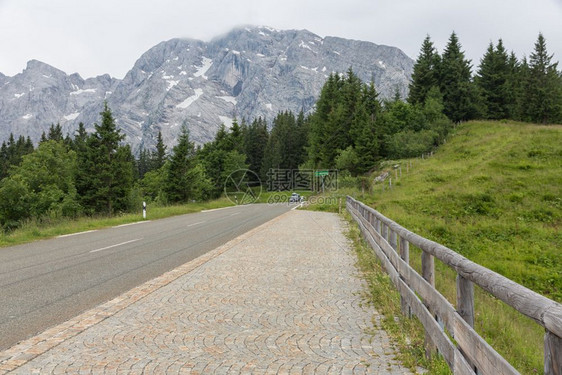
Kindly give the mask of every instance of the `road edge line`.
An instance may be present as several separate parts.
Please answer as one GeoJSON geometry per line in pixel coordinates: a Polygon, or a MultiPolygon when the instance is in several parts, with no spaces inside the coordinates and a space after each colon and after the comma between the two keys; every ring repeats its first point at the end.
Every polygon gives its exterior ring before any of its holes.
{"type": "Polygon", "coordinates": [[[67,234],[57,236],[56,238],[64,238],[73,236],[78,235],[84,234],[91,233],[98,231],[98,229],[92,229],[94,230],[90,230],[78,232],[67,234]]]}

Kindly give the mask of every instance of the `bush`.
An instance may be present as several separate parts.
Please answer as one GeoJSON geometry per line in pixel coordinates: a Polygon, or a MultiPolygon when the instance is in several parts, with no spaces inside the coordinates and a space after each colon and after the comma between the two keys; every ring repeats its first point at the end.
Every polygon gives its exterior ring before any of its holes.
{"type": "Polygon", "coordinates": [[[389,152],[389,157],[397,159],[402,158],[417,157],[424,153],[431,151],[439,139],[439,134],[433,130],[422,130],[418,132],[415,132],[411,130],[407,130],[394,134],[387,138],[387,149],[389,152]]]}

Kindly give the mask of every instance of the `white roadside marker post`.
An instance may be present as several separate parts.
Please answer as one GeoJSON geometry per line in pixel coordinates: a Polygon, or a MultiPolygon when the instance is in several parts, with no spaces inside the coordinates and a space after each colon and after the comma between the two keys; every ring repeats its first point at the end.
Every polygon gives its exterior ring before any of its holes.
{"type": "Polygon", "coordinates": [[[146,203],[147,202],[143,201],[143,219],[146,219],[146,203]]]}

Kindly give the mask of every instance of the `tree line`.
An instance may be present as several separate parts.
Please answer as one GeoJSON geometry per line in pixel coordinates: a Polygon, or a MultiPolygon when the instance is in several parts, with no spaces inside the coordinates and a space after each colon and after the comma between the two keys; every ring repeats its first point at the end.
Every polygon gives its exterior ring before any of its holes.
{"type": "Polygon", "coordinates": [[[11,230],[27,220],[46,220],[56,218],[73,218],[85,215],[110,215],[139,209],[143,200],[160,204],[170,204],[206,200],[220,196],[229,174],[239,169],[251,169],[264,179],[270,166],[297,168],[305,156],[305,145],[307,137],[304,113],[295,116],[290,112],[279,113],[273,122],[273,130],[268,130],[267,122],[259,117],[248,124],[244,118],[240,124],[235,120],[229,129],[222,124],[213,141],[198,147],[191,141],[187,125],[183,123],[177,141],[169,153],[159,132],[154,150],[141,150],[137,158],[133,156],[130,146],[123,143],[125,137],[117,127],[110,109],[105,103],[100,124],[94,124],[94,131],[88,134],[82,122],[74,135],[63,137],[61,125],[51,125],[47,134],[43,134],[36,149],[29,138],[11,136],[2,146],[0,156],[2,178],[0,182],[0,224],[4,230],[11,230]]]}
{"type": "Polygon", "coordinates": [[[539,34],[533,50],[528,59],[524,56],[520,61],[513,52],[508,53],[501,39],[495,44],[490,43],[473,76],[471,61],[466,59],[457,36],[453,31],[442,54],[438,53],[428,35],[423,42],[419,55],[415,64],[409,91],[408,104],[424,104],[431,92],[442,95],[445,115],[455,123],[472,119],[489,119],[494,120],[507,119],[545,124],[562,123],[562,73],[558,71],[558,62],[553,62],[553,56],[548,53],[544,36],[539,34]]]}

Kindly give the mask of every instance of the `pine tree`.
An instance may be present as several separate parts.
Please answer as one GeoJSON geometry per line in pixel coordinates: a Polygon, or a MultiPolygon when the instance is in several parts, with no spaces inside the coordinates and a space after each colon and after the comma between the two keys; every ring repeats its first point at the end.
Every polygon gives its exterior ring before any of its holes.
{"type": "Polygon", "coordinates": [[[229,133],[229,143],[232,150],[235,150],[240,153],[244,153],[243,135],[243,131],[236,118],[234,118],[229,133]]]}
{"type": "Polygon", "coordinates": [[[450,37],[442,57],[440,72],[440,89],[443,95],[444,112],[452,121],[457,122],[469,120],[476,115],[475,99],[475,91],[472,86],[471,77],[471,68],[470,61],[466,60],[458,39],[454,31],[450,37]]]}
{"type": "Polygon", "coordinates": [[[136,163],[137,175],[139,179],[142,179],[146,173],[152,170],[152,165],[150,155],[148,151],[143,148],[142,148],[139,153],[139,157],[136,161],[136,163]]]}
{"type": "Polygon", "coordinates": [[[511,53],[508,59],[508,73],[505,86],[506,98],[507,118],[512,119],[520,119],[520,112],[518,104],[519,103],[519,99],[522,93],[522,83],[520,77],[520,64],[514,52],[511,53]]]}
{"type": "Polygon", "coordinates": [[[331,74],[321,92],[316,111],[311,117],[310,122],[309,145],[308,149],[310,166],[323,168],[335,166],[335,160],[341,150],[345,150],[353,144],[353,138],[351,133],[352,125],[355,121],[354,117],[361,104],[361,92],[363,84],[350,67],[344,79],[337,74],[331,74]]]}
{"type": "Polygon", "coordinates": [[[104,102],[104,109],[101,114],[102,118],[101,125],[95,124],[95,132],[87,138],[85,146],[82,150],[78,149],[78,168],[76,180],[77,189],[83,205],[89,213],[102,212],[111,215],[115,212],[125,210],[127,206],[127,198],[132,188],[133,172],[133,158],[129,146],[119,146],[124,137],[117,128],[113,116],[107,104],[104,102]]]}
{"type": "Polygon", "coordinates": [[[491,42],[481,61],[475,80],[476,84],[480,90],[485,117],[489,119],[501,119],[509,117],[508,100],[508,82],[510,71],[508,56],[500,38],[495,48],[491,42]]]}
{"type": "Polygon", "coordinates": [[[413,69],[412,80],[409,86],[409,91],[408,102],[411,104],[425,103],[427,94],[432,87],[439,85],[439,69],[440,57],[431,40],[429,34],[424,40],[422,44],[421,50],[413,69]]]}
{"type": "Polygon", "coordinates": [[[72,147],[76,152],[81,151],[86,147],[86,143],[88,136],[88,134],[83,123],[81,121],[77,130],[75,134],[72,147]]]}
{"type": "Polygon", "coordinates": [[[259,173],[262,169],[265,150],[269,136],[267,129],[267,122],[260,117],[254,120],[248,127],[244,139],[244,148],[247,162],[250,170],[259,175],[262,180],[264,176],[259,173]]]}
{"type": "Polygon", "coordinates": [[[0,180],[4,179],[8,174],[9,165],[8,152],[8,148],[5,141],[1,144],[0,151],[0,180]]]}
{"type": "Polygon", "coordinates": [[[541,123],[552,123],[560,118],[562,95],[560,88],[560,76],[557,70],[557,63],[551,62],[553,56],[548,54],[545,39],[542,34],[539,34],[534,50],[529,59],[529,72],[527,90],[527,101],[529,119],[534,122],[541,123]]]}
{"type": "Polygon", "coordinates": [[[333,149],[337,142],[333,130],[334,126],[333,123],[338,121],[333,119],[339,111],[339,103],[341,95],[340,93],[342,82],[338,74],[330,74],[321,91],[320,96],[316,104],[316,110],[311,118],[308,154],[309,152],[309,161],[312,167],[325,167],[333,160],[337,153],[337,149],[333,149]]]}
{"type": "Polygon", "coordinates": [[[362,102],[355,119],[354,130],[354,138],[353,142],[355,151],[357,156],[357,164],[354,170],[358,173],[364,173],[370,170],[375,166],[375,162],[380,158],[380,144],[382,136],[379,132],[377,126],[377,120],[381,110],[381,106],[373,81],[369,86],[365,85],[362,91],[362,102]]]}
{"type": "Polygon", "coordinates": [[[157,137],[157,139],[156,150],[153,152],[152,157],[153,169],[159,169],[163,166],[167,159],[166,151],[167,147],[164,143],[163,140],[162,135],[160,130],[157,137]]]}
{"type": "Polygon", "coordinates": [[[62,141],[63,141],[63,134],[61,125],[58,122],[56,125],[52,124],[49,129],[47,137],[47,140],[62,141]]]}
{"type": "Polygon", "coordinates": [[[529,93],[534,89],[531,87],[532,83],[530,77],[530,70],[527,58],[524,56],[519,67],[517,77],[519,81],[519,88],[517,100],[517,111],[518,115],[517,119],[522,121],[526,121],[528,122],[532,121],[530,114],[530,107],[528,102],[529,98],[529,93]]]}
{"type": "Polygon", "coordinates": [[[194,182],[189,180],[189,172],[195,165],[195,148],[194,143],[190,141],[189,135],[189,131],[185,122],[182,126],[177,144],[173,148],[168,167],[165,185],[165,191],[170,202],[186,202],[193,197],[192,184],[194,182]]]}

